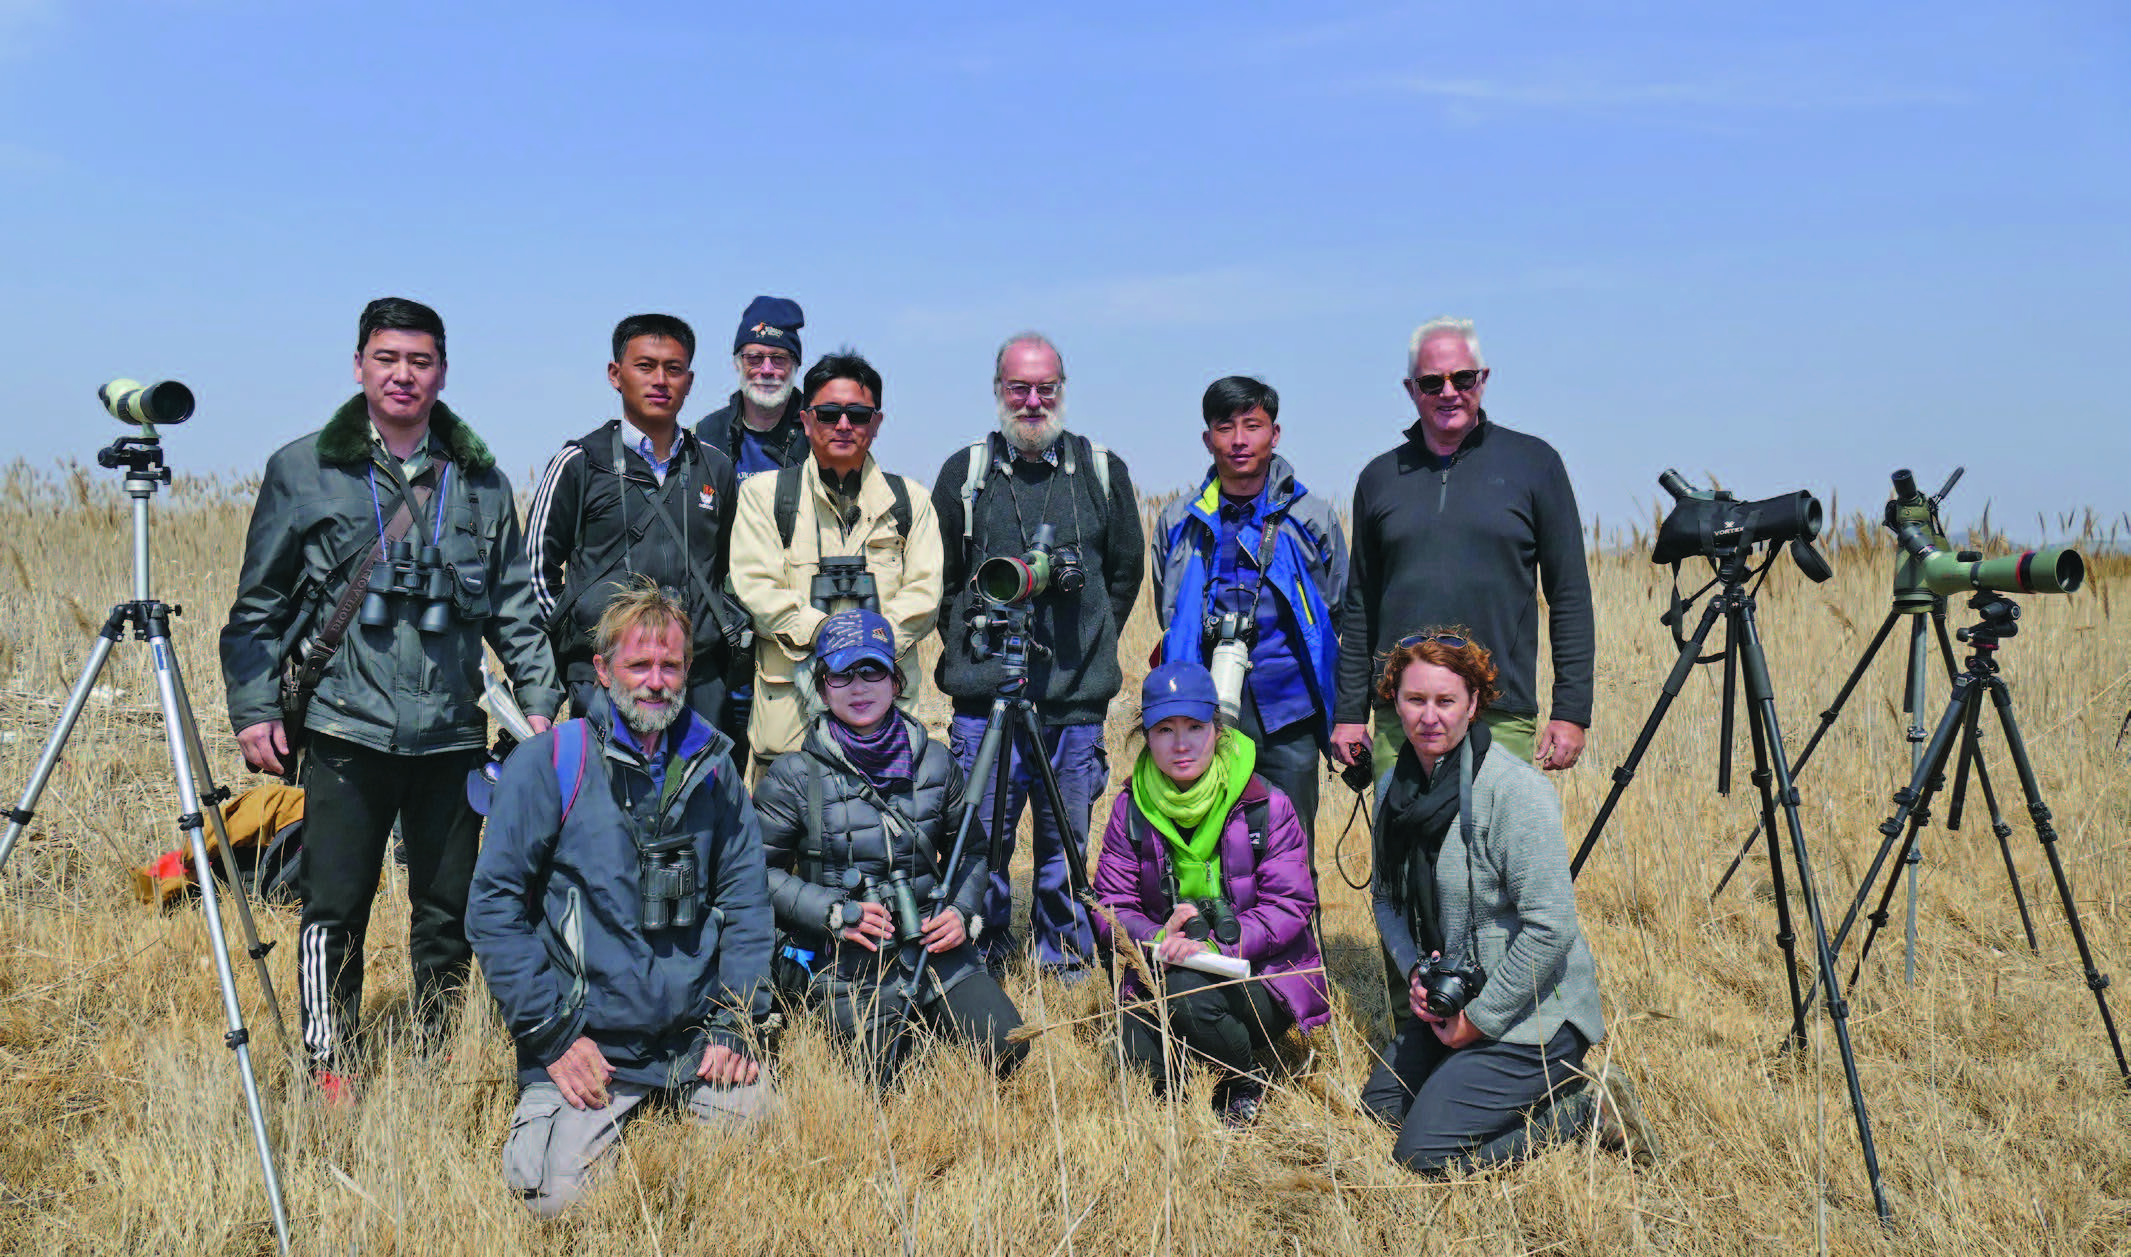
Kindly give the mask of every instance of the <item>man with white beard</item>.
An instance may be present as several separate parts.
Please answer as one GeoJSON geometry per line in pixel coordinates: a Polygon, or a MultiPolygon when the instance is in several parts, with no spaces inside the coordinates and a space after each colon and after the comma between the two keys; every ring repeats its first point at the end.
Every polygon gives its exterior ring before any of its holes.
{"type": "MultiPolygon", "coordinates": [[[[743,313],[733,341],[734,366],[740,383],[724,406],[700,420],[694,431],[699,441],[726,455],[741,481],[760,472],[798,465],[808,457],[811,445],[800,416],[802,401],[796,387],[802,355],[800,335],[805,319],[799,304],[786,297],[756,296],[743,313]]],[[[754,696],[751,649],[736,650],[725,676],[725,696],[716,722],[734,741],[735,762],[749,763],[748,733],[754,696]]]]}
{"type": "Polygon", "coordinates": [[[756,1053],[754,1027],[769,1011],[773,920],[759,823],[724,736],[684,704],[692,635],[686,608],[672,592],[641,576],[611,598],[594,631],[597,689],[587,716],[562,723],[522,746],[504,764],[473,879],[465,930],[515,1045],[520,1095],[503,1151],[506,1182],[535,1213],[552,1217],[581,1197],[624,1126],[648,1102],[676,1107],[692,1120],[729,1132],[753,1125],[776,1107],[771,1081],[756,1053]]]}
{"type": "MultiPolygon", "coordinates": [[[[943,647],[935,679],[954,702],[950,746],[966,772],[970,770],[1005,669],[998,654],[979,660],[968,631],[971,614],[985,609],[970,581],[984,558],[1024,555],[1045,524],[1056,534],[1049,588],[1034,597],[1033,638],[1050,652],[1031,658],[1028,689],[1044,738],[1040,749],[1021,730],[1008,745],[1010,778],[1005,800],[1003,857],[993,863],[981,945],[994,972],[1014,954],[1010,868],[1015,827],[1035,784],[1031,756],[1041,754],[1053,764],[1068,815],[1056,816],[1037,788],[1034,812],[1034,881],[1030,926],[1040,965],[1068,976],[1083,972],[1095,953],[1092,929],[1068,882],[1064,842],[1085,853],[1091,808],[1110,778],[1102,731],[1109,704],[1123,684],[1117,639],[1138,595],[1144,572],[1144,537],[1136,494],[1122,459],[1065,427],[1065,374],[1057,348],[1039,332],[1022,332],[1008,339],[996,355],[993,388],[999,430],[945,460],[932,496],[945,544],[947,605],[939,621],[943,647]]],[[[972,781],[969,790],[988,833],[993,822],[992,784],[972,781]]]]}

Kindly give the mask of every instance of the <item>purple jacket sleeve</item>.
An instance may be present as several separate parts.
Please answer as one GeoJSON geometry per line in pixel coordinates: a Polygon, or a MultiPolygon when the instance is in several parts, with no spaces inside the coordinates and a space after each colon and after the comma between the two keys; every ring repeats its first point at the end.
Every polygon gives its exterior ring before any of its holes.
{"type": "MultiPolygon", "coordinates": [[[[1260,965],[1290,948],[1305,931],[1317,898],[1308,861],[1305,835],[1290,800],[1276,790],[1270,796],[1266,852],[1256,871],[1256,904],[1238,915],[1239,943],[1219,950],[1260,965]]],[[[1227,829],[1245,836],[1240,846],[1247,850],[1247,829],[1240,804],[1231,814],[1227,829]]],[[[1235,848],[1224,841],[1224,853],[1235,848]]]]}
{"type": "MultiPolygon", "coordinates": [[[[1104,833],[1097,865],[1092,877],[1092,888],[1099,903],[1115,915],[1129,937],[1136,942],[1150,941],[1161,928],[1163,922],[1149,917],[1141,888],[1141,868],[1128,831],[1130,802],[1129,793],[1121,792],[1116,798],[1104,833]]],[[[1110,927],[1101,913],[1096,913],[1094,923],[1099,936],[1104,943],[1110,942],[1110,927]]]]}

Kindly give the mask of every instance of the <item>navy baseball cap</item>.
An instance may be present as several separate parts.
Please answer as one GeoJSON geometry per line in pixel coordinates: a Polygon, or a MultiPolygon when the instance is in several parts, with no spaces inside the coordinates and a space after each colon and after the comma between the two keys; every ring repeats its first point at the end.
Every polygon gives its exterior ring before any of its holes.
{"type": "Polygon", "coordinates": [[[832,614],[821,624],[816,643],[816,658],[832,672],[848,672],[866,659],[876,661],[892,672],[896,669],[894,630],[887,620],[877,612],[861,608],[855,608],[832,614]]]}
{"type": "Polygon", "coordinates": [[[801,356],[800,331],[805,322],[801,306],[792,299],[766,296],[756,296],[744,312],[735,335],[733,351],[736,355],[750,344],[787,350],[797,361],[801,356]]]}
{"type": "Polygon", "coordinates": [[[1181,660],[1162,664],[1149,673],[1142,685],[1142,727],[1150,730],[1162,720],[1170,716],[1183,715],[1199,721],[1213,722],[1218,712],[1219,700],[1211,674],[1206,667],[1193,661],[1181,660]]]}

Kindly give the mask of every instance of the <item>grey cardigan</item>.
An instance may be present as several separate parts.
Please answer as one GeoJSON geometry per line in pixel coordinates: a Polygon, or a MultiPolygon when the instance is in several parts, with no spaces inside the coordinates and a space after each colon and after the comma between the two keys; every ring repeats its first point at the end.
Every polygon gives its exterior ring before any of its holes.
{"type": "MultiPolygon", "coordinates": [[[[1475,855],[1470,862],[1471,890],[1461,818],[1453,820],[1436,862],[1436,883],[1446,950],[1456,960],[1475,936],[1486,982],[1465,1013],[1488,1040],[1544,1045],[1566,1021],[1593,1044],[1605,1036],[1593,957],[1578,924],[1558,798],[1536,767],[1498,749],[1484,758],[1472,784],[1475,855]]],[[[1375,878],[1374,911],[1387,950],[1402,972],[1410,973],[1421,958],[1403,911],[1387,897],[1384,877],[1375,878]]],[[[1383,804],[1392,777],[1388,772],[1378,784],[1373,868],[1384,870],[1383,804]]]]}

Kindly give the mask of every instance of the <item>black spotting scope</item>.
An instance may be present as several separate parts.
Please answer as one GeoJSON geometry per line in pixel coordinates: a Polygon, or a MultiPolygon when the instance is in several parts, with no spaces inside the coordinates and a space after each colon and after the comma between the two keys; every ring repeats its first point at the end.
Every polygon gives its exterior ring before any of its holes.
{"type": "Polygon", "coordinates": [[[1809,547],[1823,526],[1823,509],[1815,496],[1803,490],[1750,502],[1739,501],[1727,490],[1700,490],[1689,483],[1676,470],[1668,469],[1659,476],[1659,484],[1675,499],[1676,505],[1661,524],[1652,554],[1653,563],[1672,564],[1696,555],[1715,557],[1720,551],[1745,550],[1762,542],[1793,542],[1793,556],[1815,581],[1826,580],[1826,563],[1809,547]],[[1811,562],[1798,552],[1803,549],[1811,553],[1811,562]]]}
{"type": "Polygon", "coordinates": [[[194,395],[188,387],[178,381],[164,381],[146,385],[131,379],[121,378],[112,380],[97,391],[99,400],[113,417],[127,423],[172,425],[182,423],[192,415],[195,404],[194,395]]]}

